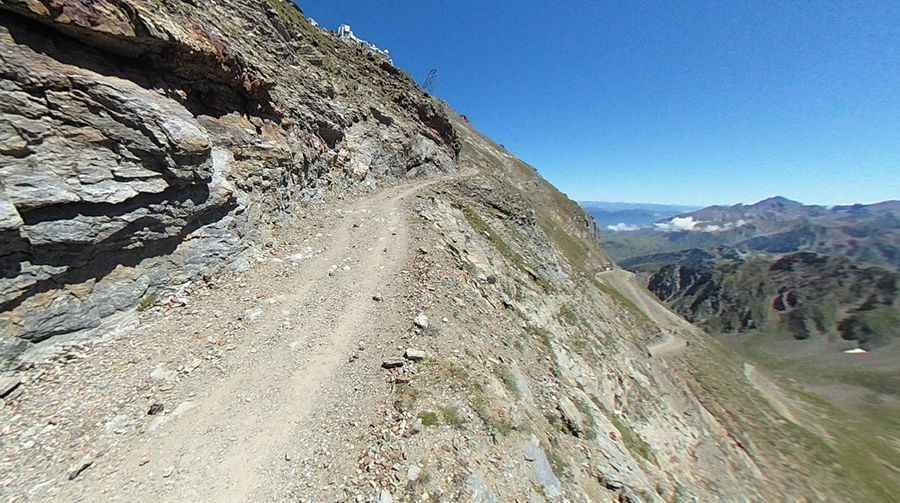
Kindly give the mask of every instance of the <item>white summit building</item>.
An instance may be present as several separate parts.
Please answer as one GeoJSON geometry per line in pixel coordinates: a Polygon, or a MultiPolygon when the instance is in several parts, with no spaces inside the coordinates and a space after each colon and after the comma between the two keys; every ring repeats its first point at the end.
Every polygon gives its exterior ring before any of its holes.
{"type": "Polygon", "coordinates": [[[356,44],[364,48],[384,57],[393,65],[389,50],[382,49],[369,42],[359,38],[353,33],[350,26],[346,24],[341,24],[337,30],[337,37],[346,43],[351,44],[356,44]]]}

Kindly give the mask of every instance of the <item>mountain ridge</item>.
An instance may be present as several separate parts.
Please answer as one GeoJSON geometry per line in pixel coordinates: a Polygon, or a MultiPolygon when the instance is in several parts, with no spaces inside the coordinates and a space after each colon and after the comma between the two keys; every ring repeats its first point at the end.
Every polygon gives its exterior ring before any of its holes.
{"type": "Polygon", "coordinates": [[[808,251],[826,255],[839,255],[846,256],[860,263],[897,269],[900,265],[900,202],[887,201],[865,205],[837,206],[830,208],[793,202],[786,203],[784,198],[770,198],[750,205],[715,206],[658,220],[650,227],[621,229],[629,232],[608,233],[601,238],[612,257],[623,262],[645,255],[722,245],[731,246],[746,252],[777,254],[808,251]]]}

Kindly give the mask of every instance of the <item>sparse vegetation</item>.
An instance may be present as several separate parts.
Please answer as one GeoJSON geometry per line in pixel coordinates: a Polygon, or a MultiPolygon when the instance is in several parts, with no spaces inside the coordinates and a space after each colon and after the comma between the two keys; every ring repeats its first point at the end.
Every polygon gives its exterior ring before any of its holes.
{"type": "Polygon", "coordinates": [[[420,393],[418,389],[413,386],[408,385],[399,388],[394,404],[400,410],[407,411],[412,410],[419,397],[420,393]]]}
{"type": "Polygon", "coordinates": [[[551,358],[553,363],[552,370],[553,374],[558,380],[562,377],[560,372],[558,360],[552,345],[553,335],[550,331],[540,327],[528,326],[526,330],[538,340],[541,344],[540,345],[547,353],[551,358]]]}
{"type": "Polygon", "coordinates": [[[445,360],[437,361],[429,358],[420,364],[421,368],[429,370],[428,375],[429,381],[434,383],[449,382],[461,384],[466,384],[469,380],[469,375],[467,370],[460,364],[451,360],[445,360]]]}
{"type": "Polygon", "coordinates": [[[544,416],[548,423],[550,424],[554,431],[565,432],[565,426],[562,421],[559,415],[551,412],[547,412],[544,416]]]}
{"type": "Polygon", "coordinates": [[[143,312],[155,307],[157,301],[157,297],[151,294],[147,294],[142,298],[137,307],[138,312],[143,312]]]}
{"type": "Polygon", "coordinates": [[[647,323],[651,322],[648,316],[632,301],[616,289],[595,278],[591,280],[595,287],[618,303],[634,316],[638,322],[643,322],[647,323]]]}
{"type": "Polygon", "coordinates": [[[454,405],[446,405],[439,408],[441,415],[445,424],[454,428],[460,429],[466,421],[461,414],[458,407],[454,405]]]}
{"type": "Polygon", "coordinates": [[[516,399],[521,399],[521,392],[518,387],[517,382],[510,368],[504,366],[498,369],[497,372],[501,380],[505,386],[516,399]]]}
{"type": "Polygon", "coordinates": [[[589,440],[594,440],[597,436],[597,429],[596,420],[594,417],[592,409],[590,405],[579,399],[574,399],[573,402],[579,410],[587,422],[587,423],[584,427],[584,436],[589,440]]]}
{"type": "MultiPolygon", "coordinates": [[[[836,431],[829,431],[829,437],[823,437],[820,428],[834,407],[812,395],[795,394],[794,390],[790,394],[806,403],[802,410],[791,410],[812,426],[802,426],[786,421],[770,421],[771,417],[779,417],[767,400],[748,384],[733,378],[742,373],[742,361],[733,353],[724,350],[716,340],[705,340],[701,348],[691,354],[685,361],[688,371],[693,374],[692,388],[705,407],[723,423],[741,443],[750,457],[755,457],[758,450],[765,452],[790,452],[796,456],[796,462],[784,466],[784,476],[795,478],[812,478],[835,493],[838,500],[851,500],[868,498],[872,501],[892,501],[881,497],[874,497],[873,487],[867,483],[859,483],[854,465],[844,465],[840,458],[839,448],[830,444],[836,431]],[[743,438],[743,432],[752,432],[752,444],[743,438]],[[807,469],[812,466],[817,467],[818,473],[812,474],[807,469]]],[[[847,438],[841,438],[849,444],[856,442],[854,434],[847,438]]],[[[846,425],[859,424],[854,420],[850,420],[846,425]]],[[[864,429],[860,434],[868,435],[864,429]]]]}
{"type": "MultiPolygon", "coordinates": [[[[859,361],[851,359],[834,360],[827,363],[822,362],[822,356],[806,357],[799,355],[775,355],[764,350],[766,344],[786,334],[766,331],[746,335],[742,343],[733,345],[743,356],[778,379],[779,386],[795,404],[791,411],[801,419],[802,425],[787,424],[793,444],[779,445],[778,449],[798,449],[797,444],[818,466],[829,467],[833,476],[845,478],[845,486],[853,487],[858,497],[873,501],[892,501],[892,495],[900,491],[900,452],[896,447],[900,441],[900,408],[896,407],[894,400],[900,396],[900,373],[894,368],[875,370],[859,365],[859,361]],[[835,385],[857,387],[860,391],[850,391],[844,404],[839,397],[828,400],[807,390],[803,386],[828,387],[835,385]],[[851,393],[868,393],[867,397],[853,397],[851,393]],[[893,397],[883,401],[880,397],[893,397]]],[[[739,392],[719,385],[715,392],[728,396],[739,392]]],[[[704,378],[714,380],[715,373],[707,363],[704,378]]],[[[784,442],[772,438],[772,442],[784,442]]]]}
{"type": "Polygon", "coordinates": [[[585,325],[580,318],[571,307],[567,304],[564,303],[560,305],[558,318],[565,324],[571,327],[585,327],[585,325]]]}
{"type": "Polygon", "coordinates": [[[293,24],[298,26],[302,26],[308,23],[303,15],[290,0],[266,0],[268,4],[275,12],[280,19],[287,23],[293,24]]]}
{"type": "MultiPolygon", "coordinates": [[[[596,401],[594,403],[600,410],[610,421],[619,433],[623,444],[631,452],[654,464],[659,464],[652,449],[628,423],[623,421],[615,414],[609,411],[600,403],[596,401]]],[[[585,404],[580,404],[576,403],[580,408],[585,406],[585,404]]]]}
{"type": "Polygon", "coordinates": [[[433,94],[437,82],[438,74],[438,70],[435,68],[431,68],[419,86],[428,94],[433,94]]]}
{"type": "Polygon", "coordinates": [[[559,443],[555,436],[551,436],[551,445],[549,449],[546,449],[547,458],[553,471],[559,478],[564,479],[570,478],[572,475],[570,464],[562,457],[559,443]]]}
{"type": "Polygon", "coordinates": [[[555,245],[575,271],[584,274],[589,274],[589,252],[586,244],[581,240],[571,235],[567,232],[558,224],[549,220],[539,219],[538,222],[543,231],[555,245]]]}
{"type": "Polygon", "coordinates": [[[437,413],[430,411],[425,411],[419,414],[419,418],[421,419],[423,426],[428,427],[434,427],[440,425],[440,419],[437,413]]]}
{"type": "Polygon", "coordinates": [[[548,292],[552,291],[552,286],[548,281],[537,274],[526,264],[522,256],[515,252],[490,226],[476,211],[469,207],[463,207],[462,212],[470,226],[477,232],[486,238],[492,245],[511,265],[532,278],[542,289],[548,292]]]}
{"type": "Polygon", "coordinates": [[[576,353],[583,356],[587,356],[593,351],[594,347],[592,340],[594,336],[591,326],[581,317],[567,304],[563,303],[560,308],[557,318],[563,326],[573,328],[568,335],[568,344],[576,353]]]}
{"type": "Polygon", "coordinates": [[[588,338],[583,336],[575,335],[570,337],[569,342],[572,349],[575,353],[584,357],[589,357],[593,349],[593,346],[588,338]]]}
{"type": "Polygon", "coordinates": [[[516,430],[516,426],[508,419],[500,415],[498,410],[491,406],[490,399],[480,385],[474,385],[469,398],[469,402],[475,412],[484,423],[488,429],[496,436],[504,437],[516,430]]]}

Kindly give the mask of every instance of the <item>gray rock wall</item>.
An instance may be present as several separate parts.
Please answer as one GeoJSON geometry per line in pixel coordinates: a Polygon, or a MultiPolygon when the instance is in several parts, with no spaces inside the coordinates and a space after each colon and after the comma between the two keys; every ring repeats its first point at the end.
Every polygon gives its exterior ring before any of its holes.
{"type": "Polygon", "coordinates": [[[284,219],[306,200],[356,185],[370,185],[407,176],[453,170],[459,146],[442,108],[430,102],[407,78],[384,62],[357,53],[309,26],[299,13],[236,0],[212,7],[115,0],[93,2],[0,0],[0,81],[0,368],[14,368],[31,349],[102,327],[105,320],[188,281],[228,266],[265,235],[267,225],[284,219]],[[331,58],[346,62],[343,67],[318,68],[331,58]],[[277,53],[284,47],[308,49],[286,56],[277,53]],[[255,23],[253,32],[244,31],[250,19],[255,23]]]}

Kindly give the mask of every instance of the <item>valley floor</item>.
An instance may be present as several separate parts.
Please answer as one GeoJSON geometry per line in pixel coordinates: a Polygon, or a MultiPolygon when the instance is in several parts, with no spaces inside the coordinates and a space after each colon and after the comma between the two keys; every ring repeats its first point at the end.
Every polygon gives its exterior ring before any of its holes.
{"type": "Polygon", "coordinates": [[[894,343],[860,355],[843,353],[847,343],[837,337],[826,341],[797,340],[784,334],[760,332],[747,334],[718,336],[745,360],[744,371],[748,380],[784,419],[806,431],[818,441],[818,449],[827,463],[843,466],[847,483],[864,489],[872,501],[893,501],[900,486],[900,395],[897,353],[900,346],[894,343]]]}

